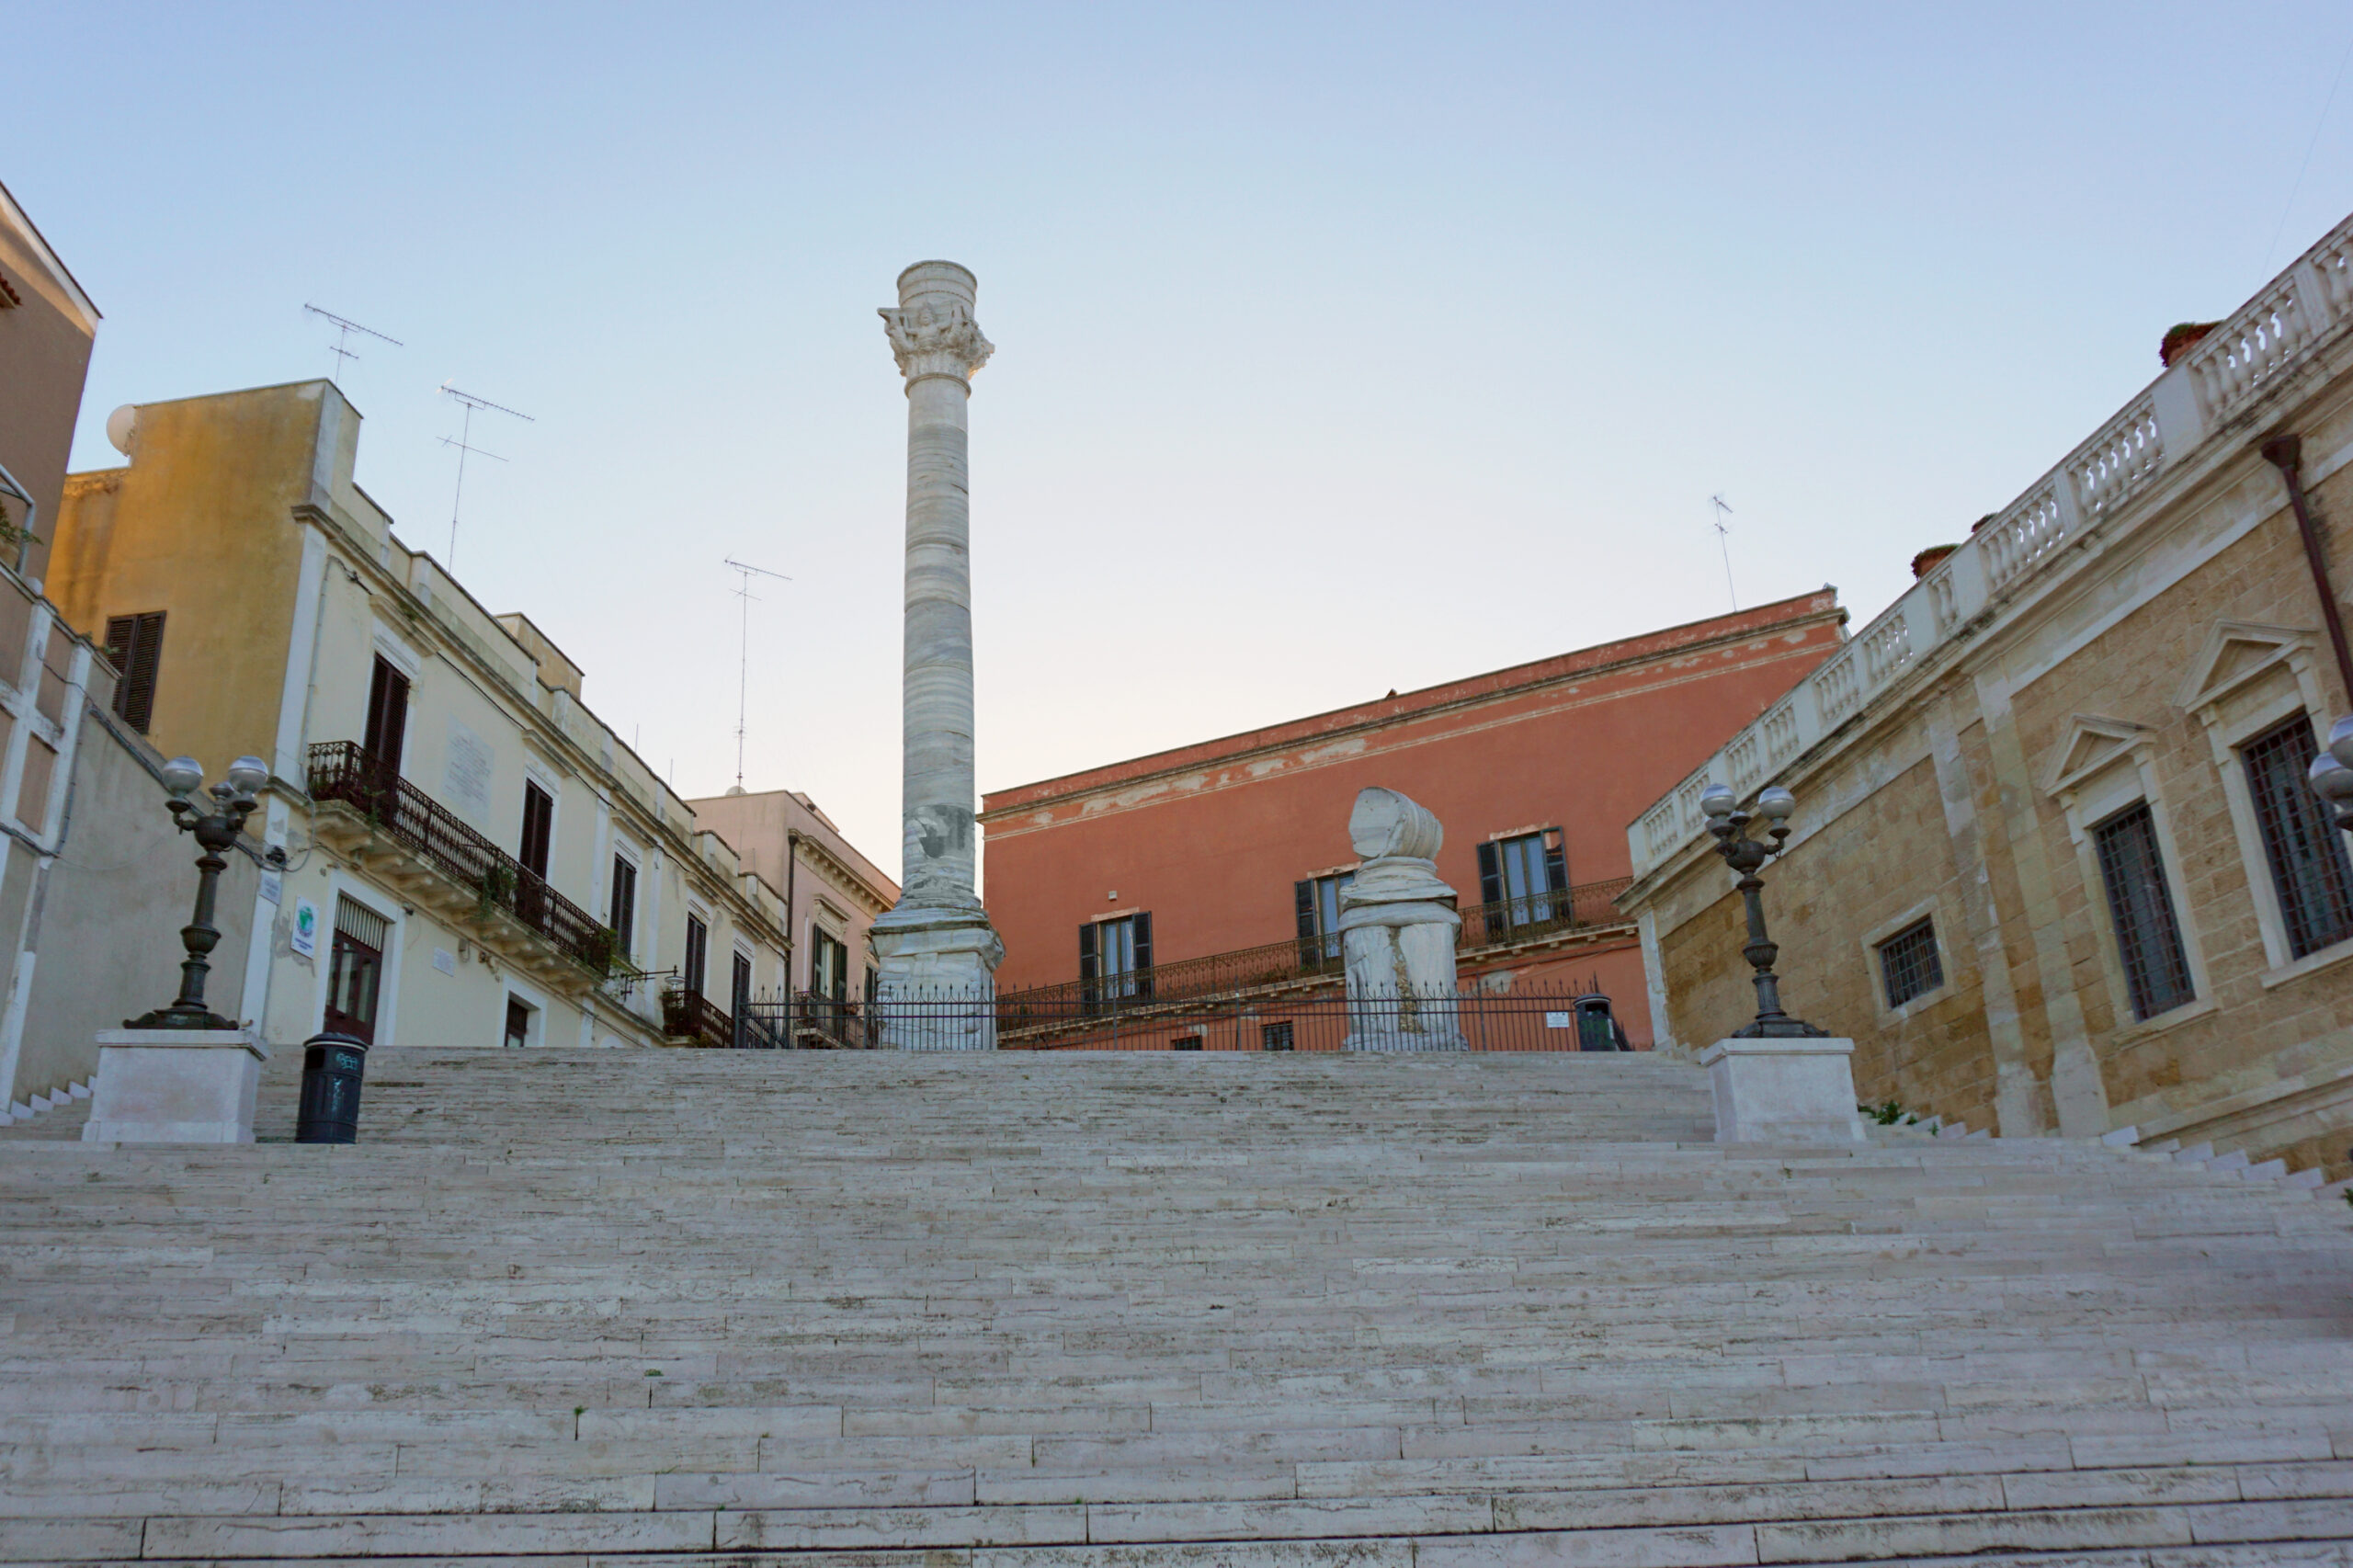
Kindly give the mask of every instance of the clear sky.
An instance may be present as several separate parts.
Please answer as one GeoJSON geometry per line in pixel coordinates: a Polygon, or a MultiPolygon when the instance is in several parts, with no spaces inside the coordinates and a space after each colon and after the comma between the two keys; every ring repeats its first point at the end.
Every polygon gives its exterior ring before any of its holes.
{"type": "Polygon", "coordinates": [[[1723,493],[1742,604],[1836,584],[1859,625],[1903,589],[1910,555],[2006,503],[2148,380],[2166,325],[2222,314],[2353,208],[2353,9],[2338,5],[1413,6],[171,6],[0,1],[7,55],[0,173],[104,311],[75,461],[103,467],[110,407],[324,374],[330,341],[306,301],[390,333],[340,379],[365,415],[358,476],[410,544],[447,557],[457,410],[435,390],[445,379],[537,417],[477,422],[477,441],[510,460],[471,468],[456,569],[489,608],[528,612],[586,670],[588,702],[689,795],[733,781],[738,627],[725,555],[793,574],[752,608],[748,786],[806,789],[885,869],[896,869],[904,397],[875,312],[907,262],[945,256],[979,274],[981,324],[998,347],[972,405],[980,785],[995,789],[1716,613],[1729,602],[1707,498],[1723,493]]]}

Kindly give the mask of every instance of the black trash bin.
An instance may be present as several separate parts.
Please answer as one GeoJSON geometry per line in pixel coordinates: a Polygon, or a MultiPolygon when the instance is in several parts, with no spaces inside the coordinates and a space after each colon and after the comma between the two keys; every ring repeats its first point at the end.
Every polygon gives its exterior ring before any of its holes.
{"type": "Polygon", "coordinates": [[[305,1143],[355,1143],[368,1044],[347,1035],[325,1031],[306,1041],[296,1142],[305,1143]]]}
{"type": "Polygon", "coordinates": [[[1601,994],[1588,994],[1577,997],[1574,1005],[1578,1036],[1578,1049],[1582,1051],[1611,1051],[1631,1050],[1623,1027],[1615,1020],[1609,998],[1601,994]]]}

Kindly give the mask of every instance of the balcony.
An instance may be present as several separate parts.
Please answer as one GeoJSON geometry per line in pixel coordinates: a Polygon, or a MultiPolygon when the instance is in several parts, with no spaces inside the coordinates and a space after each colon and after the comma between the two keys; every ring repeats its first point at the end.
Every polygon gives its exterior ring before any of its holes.
{"type": "MultiPolygon", "coordinates": [[[[1165,964],[1131,973],[1002,992],[999,1006],[1018,1018],[1024,1006],[1033,1005],[1040,1016],[1057,1016],[1068,1007],[1103,1016],[1199,998],[1252,992],[1305,991],[1336,983],[1345,974],[1340,937],[1335,934],[1290,940],[1165,964]]],[[[1616,879],[1462,908],[1457,946],[1460,960],[1472,964],[1523,953],[1533,948],[1568,945],[1630,924],[1614,907],[1614,899],[1631,884],[1630,879],[1616,879]]]]}
{"type": "Polygon", "coordinates": [[[308,781],[318,839],[410,900],[447,920],[472,926],[484,949],[521,971],[572,995],[583,994],[615,970],[618,946],[615,935],[508,854],[398,775],[396,767],[350,742],[313,744],[308,754],[308,781]]]}
{"type": "Polygon", "coordinates": [[[699,1047],[730,1048],[736,1044],[735,1020],[699,992],[673,982],[661,994],[664,1034],[671,1040],[699,1047]]]}

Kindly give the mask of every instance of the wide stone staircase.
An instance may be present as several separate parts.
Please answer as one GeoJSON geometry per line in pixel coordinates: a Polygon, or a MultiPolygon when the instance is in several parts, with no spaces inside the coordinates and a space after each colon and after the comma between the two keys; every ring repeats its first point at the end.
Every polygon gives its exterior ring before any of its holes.
{"type": "MultiPolygon", "coordinates": [[[[1035,1568],[1193,1565],[1747,1564],[1939,1561],[2167,1568],[2353,1563],[2353,1209],[2289,1188],[2096,1144],[1881,1134],[1853,1150],[1714,1146],[1704,1078],[1655,1057],[381,1051],[370,1065],[359,1145],[133,1150],[26,1138],[1,1142],[0,1560],[38,1561],[926,1564],[1035,1568]]],[[[291,1126],[292,1072],[273,1062],[263,1128],[291,1126]]]]}

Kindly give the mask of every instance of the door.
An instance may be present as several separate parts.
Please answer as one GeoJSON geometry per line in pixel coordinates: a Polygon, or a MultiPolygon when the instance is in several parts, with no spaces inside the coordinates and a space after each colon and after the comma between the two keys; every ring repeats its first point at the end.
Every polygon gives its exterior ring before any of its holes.
{"type": "Polygon", "coordinates": [[[536,784],[526,781],[519,858],[523,873],[517,880],[516,908],[518,917],[536,929],[543,927],[547,915],[546,882],[551,846],[552,798],[536,784]]]}
{"type": "Polygon", "coordinates": [[[384,917],[342,898],[338,900],[330,959],[328,994],[323,1023],[324,1030],[347,1035],[367,1044],[374,1045],[388,923],[384,917]]]}

